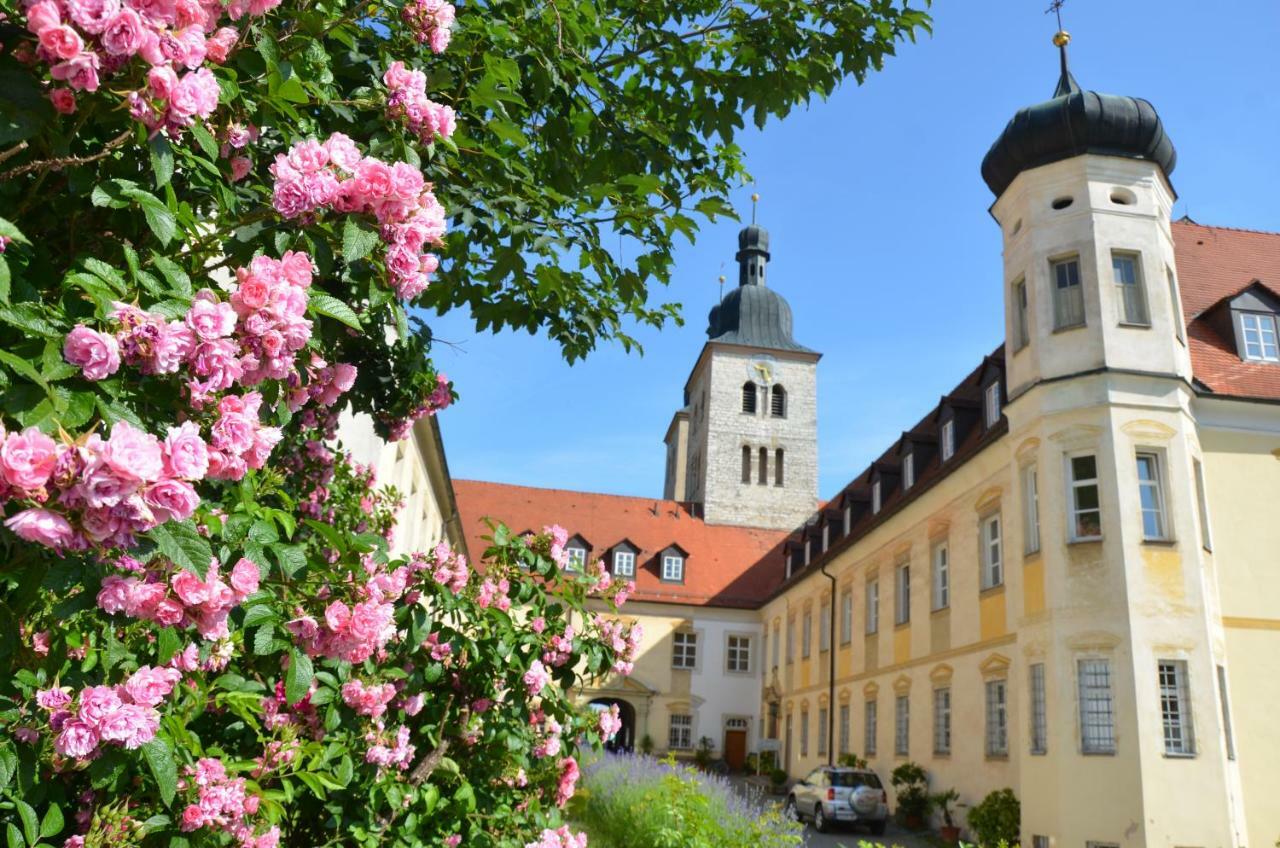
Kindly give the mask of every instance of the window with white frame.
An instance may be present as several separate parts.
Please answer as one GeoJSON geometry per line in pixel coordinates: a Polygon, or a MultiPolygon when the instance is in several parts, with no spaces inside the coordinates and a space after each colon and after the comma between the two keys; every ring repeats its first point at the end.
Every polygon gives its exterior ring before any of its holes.
{"type": "Polygon", "coordinates": [[[1225,741],[1226,752],[1228,760],[1235,760],[1236,756],[1227,685],[1227,679],[1225,667],[1218,664],[1216,668],[1219,698],[1225,741]]]}
{"type": "Polygon", "coordinates": [[[830,616],[831,608],[829,602],[823,602],[820,607],[819,618],[819,647],[820,651],[828,651],[831,646],[831,637],[830,616]]]}
{"type": "Polygon", "coordinates": [[[613,572],[615,576],[622,577],[634,577],[635,573],[635,553],[631,551],[619,550],[614,552],[613,561],[613,572]]]}
{"type": "Polygon", "coordinates": [[[826,552],[829,548],[830,544],[830,525],[823,523],[821,540],[822,548],[822,552],[826,552]]]}
{"type": "Polygon", "coordinates": [[[995,426],[1000,421],[1001,409],[1001,398],[999,381],[996,381],[987,387],[984,394],[984,403],[985,423],[988,428],[995,426]]]}
{"type": "Polygon", "coordinates": [[[878,630],[879,597],[878,584],[878,579],[867,582],[866,590],[866,634],[875,634],[878,630]]]}
{"type": "Polygon", "coordinates": [[[669,748],[679,750],[686,750],[693,748],[692,735],[692,716],[685,714],[671,714],[669,722],[669,748]]]}
{"type": "Polygon", "coordinates": [[[1047,717],[1046,684],[1043,663],[1032,663],[1029,668],[1029,680],[1031,732],[1030,736],[1031,746],[1031,753],[1035,755],[1042,755],[1047,753],[1047,717]]]}
{"type": "Polygon", "coordinates": [[[881,480],[876,480],[872,485],[871,508],[873,514],[877,514],[881,508],[881,480]]]}
{"type": "Polygon", "coordinates": [[[1194,739],[1189,692],[1187,663],[1182,660],[1158,660],[1158,681],[1165,754],[1181,756],[1194,756],[1194,739]]]}
{"type": "Polygon", "coordinates": [[[743,635],[729,635],[727,639],[726,654],[726,667],[729,672],[746,673],[750,671],[750,637],[743,635]]]}
{"type": "Polygon", "coordinates": [[[1094,540],[1101,538],[1102,533],[1098,475],[1096,457],[1090,454],[1073,456],[1068,459],[1070,494],[1069,507],[1070,511],[1069,528],[1071,541],[1094,540]]]}
{"type": "Polygon", "coordinates": [[[932,547],[932,609],[937,610],[949,607],[950,593],[949,549],[947,541],[940,541],[932,547]]]}
{"type": "Polygon", "coordinates": [[[1213,549],[1207,500],[1202,462],[1198,459],[1193,460],[1199,522],[1202,547],[1209,552],[1213,549]]]}
{"type": "Polygon", "coordinates": [[[1082,751],[1087,754],[1114,754],[1116,750],[1114,731],[1114,714],[1109,660],[1102,658],[1092,658],[1078,660],[1078,685],[1080,705],[1081,735],[1082,751]]]}
{"type": "Polygon", "coordinates": [[[1058,330],[1085,325],[1084,300],[1078,258],[1072,257],[1050,262],[1053,297],[1054,329],[1058,330]]]}
{"type": "Polygon", "coordinates": [[[672,667],[678,669],[692,669],[696,667],[697,651],[697,636],[695,632],[673,632],[673,644],[672,667]]]}
{"type": "Polygon", "coordinates": [[[803,758],[808,755],[809,741],[809,714],[806,706],[800,711],[800,754],[803,758]]]}
{"type": "Polygon", "coordinates": [[[1169,538],[1161,464],[1158,454],[1152,452],[1137,452],[1136,457],[1137,474],[1139,490],[1144,540],[1165,540],[1169,538]]]}
{"type": "Polygon", "coordinates": [[[981,519],[980,531],[982,562],[981,589],[987,589],[1002,585],[1003,579],[1002,538],[999,512],[981,519]]]}
{"type": "Polygon", "coordinates": [[[1133,253],[1113,252],[1112,257],[1113,279],[1120,295],[1121,313],[1121,322],[1128,325],[1150,326],[1145,290],[1140,267],[1139,256],[1133,253]]]}
{"type": "Polygon", "coordinates": [[[662,580],[670,582],[683,582],[684,578],[684,557],[678,554],[669,553],[663,556],[662,565],[662,580]]]}
{"type": "Polygon", "coordinates": [[[802,658],[807,658],[811,655],[812,632],[812,611],[806,610],[803,615],[802,621],[801,640],[801,654],[802,658]]]}
{"type": "Polygon", "coordinates": [[[817,714],[817,754],[820,756],[825,756],[827,752],[827,743],[829,730],[828,711],[826,707],[819,707],[817,714]]]}
{"type": "Polygon", "coordinates": [[[852,638],[853,626],[853,594],[851,590],[845,590],[841,596],[841,643],[846,644],[850,642],[852,638]]]}
{"type": "Polygon", "coordinates": [[[794,662],[795,646],[795,621],[794,617],[789,617],[787,622],[786,643],[786,660],[788,664],[794,662]]]}
{"type": "Polygon", "coordinates": [[[1280,346],[1278,346],[1277,323],[1275,316],[1262,313],[1244,312],[1240,317],[1244,346],[1245,358],[1250,360],[1276,362],[1280,360],[1280,346]]]}
{"type": "Polygon", "coordinates": [[[864,726],[864,754],[868,757],[875,756],[877,751],[877,702],[873,699],[865,701],[864,726]]]}
{"type": "Polygon", "coordinates": [[[1040,550],[1040,527],[1038,505],[1038,471],[1036,465],[1029,465],[1024,468],[1022,473],[1023,485],[1025,528],[1025,553],[1030,554],[1040,550]]]}
{"type": "Polygon", "coordinates": [[[913,486],[915,481],[914,460],[914,454],[909,452],[904,456],[903,465],[903,490],[909,489],[913,486]]]}
{"type": "Polygon", "coordinates": [[[566,549],[569,570],[581,571],[585,566],[586,556],[586,552],[585,548],[570,545],[566,549]]]}
{"type": "Polygon", "coordinates": [[[895,577],[895,624],[901,625],[910,622],[910,563],[903,563],[896,568],[895,577]]]}
{"type": "Polygon", "coordinates": [[[772,655],[771,661],[773,668],[779,666],[781,637],[780,625],[775,623],[773,630],[772,655]]]}
{"type": "Polygon", "coordinates": [[[944,687],[933,690],[933,750],[936,755],[949,755],[951,751],[951,691],[949,687],[944,687]]]}
{"type": "Polygon", "coordinates": [[[1029,345],[1029,329],[1027,288],[1024,280],[1020,279],[1012,285],[1013,327],[1015,346],[1015,352],[1029,345]]]}
{"type": "Polygon", "coordinates": [[[941,457],[944,462],[950,459],[955,454],[955,425],[954,418],[943,422],[941,429],[941,457]]]}
{"type": "Polygon", "coordinates": [[[1003,680],[990,680],[985,683],[985,748],[987,757],[1003,757],[1008,755],[1007,695],[1007,682],[1003,680]]]}
{"type": "Polygon", "coordinates": [[[803,547],[803,562],[806,567],[811,563],[811,540],[805,539],[803,547]]]}
{"type": "Polygon", "coordinates": [[[909,695],[901,694],[895,698],[895,755],[906,757],[909,753],[909,695]]]}
{"type": "Polygon", "coordinates": [[[852,508],[851,505],[846,505],[843,512],[843,534],[848,535],[850,531],[851,527],[852,508]]]}
{"type": "Polygon", "coordinates": [[[1166,267],[1165,274],[1168,288],[1171,308],[1171,319],[1175,329],[1176,336],[1179,342],[1185,345],[1185,330],[1182,318],[1180,298],[1177,281],[1172,269],[1166,267]]]}
{"type": "Polygon", "coordinates": [[[851,712],[849,704],[842,704],[839,709],[838,753],[842,755],[850,753],[851,735],[851,712]]]}

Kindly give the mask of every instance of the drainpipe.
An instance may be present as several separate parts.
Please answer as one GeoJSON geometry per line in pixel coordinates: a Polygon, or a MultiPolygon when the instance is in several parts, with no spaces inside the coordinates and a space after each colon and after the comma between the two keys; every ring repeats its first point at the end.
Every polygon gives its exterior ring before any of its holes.
{"type": "Polygon", "coordinates": [[[828,718],[827,737],[828,765],[833,767],[835,763],[835,742],[834,735],[836,706],[835,699],[836,646],[837,642],[836,627],[836,606],[837,602],[836,593],[836,578],[826,570],[828,563],[824,562],[820,568],[820,572],[831,582],[831,595],[829,607],[829,669],[828,692],[828,718]]]}

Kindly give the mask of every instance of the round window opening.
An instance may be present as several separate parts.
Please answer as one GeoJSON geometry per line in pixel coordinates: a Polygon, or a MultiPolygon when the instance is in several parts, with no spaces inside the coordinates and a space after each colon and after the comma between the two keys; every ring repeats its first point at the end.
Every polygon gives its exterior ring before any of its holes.
{"type": "Polygon", "coordinates": [[[1054,210],[1061,210],[1069,207],[1074,203],[1074,198],[1070,196],[1064,196],[1054,200],[1051,205],[1054,210]]]}
{"type": "Polygon", "coordinates": [[[1117,187],[1113,189],[1110,195],[1111,202],[1117,205],[1135,205],[1137,197],[1131,190],[1117,187]]]}

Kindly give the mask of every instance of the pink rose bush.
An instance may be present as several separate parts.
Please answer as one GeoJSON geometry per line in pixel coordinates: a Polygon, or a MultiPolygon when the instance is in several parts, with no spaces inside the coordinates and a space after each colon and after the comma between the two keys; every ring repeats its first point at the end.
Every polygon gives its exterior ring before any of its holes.
{"type": "Polygon", "coordinates": [[[142,577],[111,574],[104,578],[97,599],[97,606],[108,614],[121,613],[130,618],[152,621],[160,625],[184,628],[194,627],[205,640],[215,640],[229,637],[228,616],[232,609],[258,590],[260,578],[259,566],[242,557],[234,566],[227,582],[220,578],[217,560],[211,563],[204,580],[185,570],[167,572],[148,569],[142,577]]]}
{"type": "Polygon", "coordinates": [[[455,7],[444,0],[409,0],[402,9],[401,14],[402,18],[409,26],[417,42],[428,44],[433,53],[442,53],[447,48],[451,38],[451,32],[456,16],[455,7]]]}
{"type": "Polygon", "coordinates": [[[261,801],[260,796],[249,793],[246,779],[229,777],[224,763],[219,759],[203,758],[186,768],[180,787],[192,796],[192,801],[182,810],[180,830],[190,832],[206,828],[229,833],[241,848],[276,848],[280,840],[279,827],[272,826],[257,834],[251,820],[258,812],[261,801]]]}
{"type": "Polygon", "coordinates": [[[158,707],[170,694],[181,679],[181,673],[175,670],[142,666],[122,684],[114,686],[89,686],[73,696],[64,687],[40,691],[36,697],[37,706],[45,711],[48,731],[54,737],[53,748],[57,754],[70,760],[89,760],[95,758],[104,744],[116,745],[133,751],[154,738],[160,722],[158,707]]]}
{"type": "Polygon", "coordinates": [[[389,66],[382,79],[388,90],[387,107],[387,117],[403,124],[424,143],[432,143],[437,138],[450,138],[456,127],[456,118],[453,108],[430,101],[426,94],[426,75],[421,71],[407,69],[403,62],[396,61],[389,66]]]}

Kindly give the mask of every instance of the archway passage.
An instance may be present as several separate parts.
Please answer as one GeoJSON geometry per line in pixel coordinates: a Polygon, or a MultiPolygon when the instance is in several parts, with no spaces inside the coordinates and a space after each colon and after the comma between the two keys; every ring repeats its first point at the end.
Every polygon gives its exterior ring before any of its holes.
{"type": "Polygon", "coordinates": [[[619,717],[622,723],[621,728],[613,738],[605,743],[606,750],[618,752],[628,752],[633,751],[636,743],[636,712],[634,706],[625,700],[617,698],[603,697],[591,700],[588,707],[595,712],[605,711],[615,704],[619,707],[619,717]]]}

